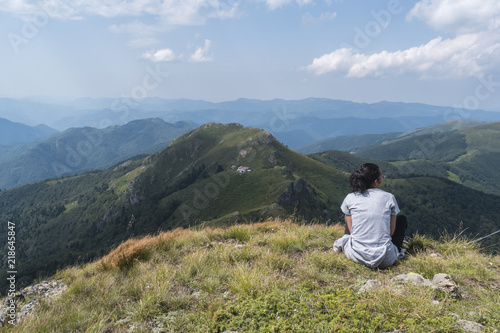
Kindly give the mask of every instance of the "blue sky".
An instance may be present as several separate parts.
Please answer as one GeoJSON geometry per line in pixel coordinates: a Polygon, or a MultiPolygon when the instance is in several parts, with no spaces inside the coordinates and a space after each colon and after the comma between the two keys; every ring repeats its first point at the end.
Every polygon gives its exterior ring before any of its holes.
{"type": "Polygon", "coordinates": [[[363,0],[152,0],[78,0],[12,1],[0,0],[0,97],[18,98],[36,96],[71,99],[82,97],[121,97],[125,96],[203,99],[211,101],[233,100],[239,98],[274,99],[300,99],[310,97],[323,97],[361,102],[397,101],[500,110],[500,2],[496,0],[389,0],[385,1],[363,0]]]}

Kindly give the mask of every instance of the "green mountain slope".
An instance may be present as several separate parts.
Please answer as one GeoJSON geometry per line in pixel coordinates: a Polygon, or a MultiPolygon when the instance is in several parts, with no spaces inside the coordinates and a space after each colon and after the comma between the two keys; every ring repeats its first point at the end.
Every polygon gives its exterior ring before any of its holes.
{"type": "Polygon", "coordinates": [[[399,178],[421,176],[439,177],[448,179],[450,177],[450,173],[445,167],[438,163],[427,160],[412,160],[411,163],[399,162],[392,162],[371,158],[367,158],[341,151],[331,150],[323,152],[308,155],[309,157],[343,171],[349,173],[357,169],[362,163],[371,162],[379,165],[383,170],[384,175],[391,178],[399,178]]]}
{"type": "Polygon", "coordinates": [[[421,175],[421,167],[415,163],[422,163],[415,160],[424,160],[428,162],[429,168],[440,169],[442,173],[447,173],[449,178],[472,188],[493,194],[500,195],[500,175],[497,171],[497,167],[500,160],[500,122],[494,122],[451,133],[431,134],[423,135],[359,152],[357,155],[366,158],[375,158],[388,161],[393,161],[403,175],[421,175]]]}
{"type": "Polygon", "coordinates": [[[331,150],[338,150],[350,152],[357,152],[371,148],[388,144],[417,136],[428,134],[435,135],[437,134],[453,132],[473,127],[482,124],[479,122],[454,119],[442,123],[412,130],[405,132],[398,132],[379,134],[370,134],[350,136],[339,136],[296,148],[295,150],[304,154],[309,154],[331,150]]]}
{"type": "Polygon", "coordinates": [[[332,138],[330,138],[306,145],[295,148],[296,151],[305,154],[312,154],[314,153],[332,150],[337,150],[349,152],[353,152],[379,146],[380,145],[388,140],[392,140],[398,137],[402,133],[396,132],[391,133],[377,134],[370,134],[346,136],[339,136],[332,138]]]}
{"type": "Polygon", "coordinates": [[[89,127],[81,128],[72,128],[31,146],[19,147],[0,157],[0,188],[9,188],[31,183],[47,178],[80,173],[87,170],[104,169],[138,154],[151,154],[164,148],[174,139],[195,127],[193,123],[187,122],[167,123],[160,119],[145,119],[131,122],[122,126],[114,126],[103,129],[98,129],[89,127]]]}
{"type": "Polygon", "coordinates": [[[152,157],[150,165],[134,183],[133,191],[128,194],[131,198],[149,198],[158,197],[165,198],[156,208],[161,209],[171,201],[180,201],[184,204],[176,214],[164,214],[165,222],[182,220],[185,225],[217,218],[230,217],[235,214],[245,219],[255,220],[268,215],[267,211],[278,209],[271,216],[280,211],[290,213],[294,210],[309,219],[315,217],[327,217],[333,212],[324,205],[325,214],[319,214],[319,201],[337,200],[344,194],[340,187],[346,177],[340,172],[292,151],[281,144],[266,131],[248,128],[235,124],[224,125],[218,124],[208,124],[178,139],[165,151],[152,157]],[[238,174],[236,167],[248,166],[253,170],[245,174],[238,174]]]}

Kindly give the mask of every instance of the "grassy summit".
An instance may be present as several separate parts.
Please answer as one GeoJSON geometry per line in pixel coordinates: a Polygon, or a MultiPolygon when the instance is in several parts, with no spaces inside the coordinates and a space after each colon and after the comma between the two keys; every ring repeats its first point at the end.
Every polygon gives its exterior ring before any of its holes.
{"type": "Polygon", "coordinates": [[[225,332],[387,332],[399,329],[408,332],[463,332],[459,322],[470,321],[482,324],[484,332],[492,332],[500,326],[500,257],[484,254],[459,237],[444,237],[438,241],[417,235],[408,242],[408,256],[394,267],[383,270],[373,270],[355,263],[332,250],[333,241],[344,233],[340,225],[329,226],[272,220],[250,225],[236,225],[226,229],[178,229],[153,236],[128,240],[99,260],[83,266],[68,268],[57,273],[53,278],[60,278],[70,287],[61,297],[51,302],[42,301],[31,316],[12,328],[2,328],[14,332],[225,332]],[[450,274],[459,287],[462,297],[457,299],[439,290],[422,285],[398,284],[391,280],[397,275],[411,272],[417,273],[430,280],[437,272],[450,274]],[[380,288],[360,293],[359,289],[367,280],[380,281],[380,288]]]}

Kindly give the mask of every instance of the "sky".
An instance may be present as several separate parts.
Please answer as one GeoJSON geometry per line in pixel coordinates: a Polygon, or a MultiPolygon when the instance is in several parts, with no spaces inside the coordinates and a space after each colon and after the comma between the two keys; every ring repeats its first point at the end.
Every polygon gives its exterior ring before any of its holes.
{"type": "Polygon", "coordinates": [[[409,102],[500,111],[500,0],[381,0],[65,0],[0,0],[0,96],[13,98],[38,97],[73,99],[82,97],[137,98],[149,97],[202,99],[215,102],[247,98],[267,100],[277,98],[296,100],[311,97],[320,97],[371,103],[380,101],[409,102]]]}

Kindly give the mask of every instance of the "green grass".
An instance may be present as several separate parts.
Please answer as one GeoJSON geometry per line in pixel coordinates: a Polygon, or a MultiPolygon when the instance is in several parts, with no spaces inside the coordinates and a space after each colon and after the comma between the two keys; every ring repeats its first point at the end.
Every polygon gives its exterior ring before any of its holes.
{"type": "Polygon", "coordinates": [[[448,175],[448,179],[457,183],[462,184],[462,183],[458,175],[453,173],[454,172],[448,171],[447,170],[448,175]]]}
{"type": "Polygon", "coordinates": [[[65,209],[65,212],[68,212],[77,207],[78,207],[78,201],[77,200],[70,203],[64,205],[65,209]]]}
{"type": "Polygon", "coordinates": [[[129,184],[132,180],[138,176],[143,168],[139,167],[118,178],[114,179],[110,182],[109,187],[113,190],[116,195],[118,195],[122,192],[128,188],[129,184]]]}
{"type": "Polygon", "coordinates": [[[414,162],[419,160],[413,159],[411,160],[395,161],[390,161],[389,163],[394,166],[398,167],[407,163],[409,163],[414,162]]]}
{"type": "Polygon", "coordinates": [[[52,186],[57,185],[63,182],[69,181],[73,181],[73,180],[81,177],[81,175],[75,175],[77,176],[72,176],[59,179],[49,180],[45,182],[48,185],[52,186]]]}
{"type": "Polygon", "coordinates": [[[456,316],[483,324],[487,333],[500,326],[500,299],[498,291],[500,284],[500,257],[483,254],[471,246],[460,236],[446,236],[437,241],[419,234],[408,242],[408,257],[393,267],[384,270],[370,269],[355,263],[331,249],[334,240],[343,235],[342,225],[328,226],[274,220],[264,223],[234,226],[226,229],[179,229],[153,237],[129,240],[98,261],[81,267],[74,267],[58,272],[54,278],[61,278],[70,288],[58,299],[51,302],[42,302],[35,314],[16,326],[1,328],[0,331],[22,332],[221,332],[228,330],[243,332],[386,332],[399,329],[410,332],[459,332],[456,316]],[[435,273],[449,273],[459,285],[464,296],[460,301],[427,287],[407,285],[402,289],[393,288],[390,279],[396,275],[413,271],[431,279],[435,273]],[[359,287],[369,279],[381,280],[381,287],[371,292],[358,293],[359,287]]]}

